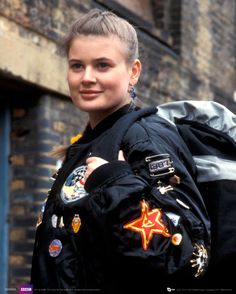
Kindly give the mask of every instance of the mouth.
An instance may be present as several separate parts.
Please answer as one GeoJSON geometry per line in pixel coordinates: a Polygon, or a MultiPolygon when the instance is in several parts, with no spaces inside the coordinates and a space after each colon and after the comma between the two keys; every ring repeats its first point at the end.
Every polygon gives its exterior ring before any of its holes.
{"type": "Polygon", "coordinates": [[[86,90],[82,91],[84,90],[80,91],[79,92],[82,97],[82,98],[87,99],[91,99],[96,98],[100,93],[101,95],[102,91],[100,91],[86,90]]]}
{"type": "Polygon", "coordinates": [[[85,94],[96,93],[100,93],[103,91],[93,90],[81,90],[80,93],[85,94]]]}

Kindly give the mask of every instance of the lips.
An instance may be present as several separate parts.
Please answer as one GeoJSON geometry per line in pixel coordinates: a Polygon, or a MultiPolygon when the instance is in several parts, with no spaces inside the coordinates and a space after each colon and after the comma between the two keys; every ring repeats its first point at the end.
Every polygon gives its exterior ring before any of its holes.
{"type": "Polygon", "coordinates": [[[87,99],[91,99],[96,98],[100,93],[101,95],[102,91],[92,90],[83,90],[79,92],[82,97],[82,98],[87,99]]]}
{"type": "Polygon", "coordinates": [[[88,91],[84,90],[86,91],[80,91],[81,94],[90,94],[97,93],[101,93],[101,91],[90,91],[92,90],[88,91]]]}

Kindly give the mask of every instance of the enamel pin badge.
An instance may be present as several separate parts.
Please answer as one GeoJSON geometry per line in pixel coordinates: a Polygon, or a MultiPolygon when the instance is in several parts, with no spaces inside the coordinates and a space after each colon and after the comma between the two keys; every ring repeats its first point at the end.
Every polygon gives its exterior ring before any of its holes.
{"type": "Polygon", "coordinates": [[[49,246],[49,255],[52,257],[57,257],[61,252],[62,248],[62,244],[60,240],[59,239],[55,239],[53,240],[52,240],[49,246]]]}
{"type": "Polygon", "coordinates": [[[79,230],[81,225],[81,220],[79,216],[79,214],[75,214],[72,220],[72,221],[71,225],[74,233],[78,233],[79,230]]]}

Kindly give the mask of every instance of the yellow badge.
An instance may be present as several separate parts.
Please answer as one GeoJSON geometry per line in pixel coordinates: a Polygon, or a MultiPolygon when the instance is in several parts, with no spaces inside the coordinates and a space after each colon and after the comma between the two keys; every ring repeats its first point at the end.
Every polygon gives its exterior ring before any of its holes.
{"type": "Polygon", "coordinates": [[[73,144],[79,140],[82,136],[82,134],[78,133],[80,134],[78,134],[70,139],[70,143],[73,144]]]}
{"type": "Polygon", "coordinates": [[[71,223],[72,227],[72,228],[74,232],[74,233],[78,233],[79,230],[81,225],[81,220],[79,216],[79,214],[75,214],[72,220],[72,225],[71,223]]]}

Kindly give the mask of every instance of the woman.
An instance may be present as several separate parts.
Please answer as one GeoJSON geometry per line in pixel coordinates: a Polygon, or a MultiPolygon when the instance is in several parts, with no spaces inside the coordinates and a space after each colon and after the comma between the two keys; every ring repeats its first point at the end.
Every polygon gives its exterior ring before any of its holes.
{"type": "Polygon", "coordinates": [[[134,94],[133,86],[138,82],[142,64],[138,58],[138,42],[135,30],[128,22],[112,13],[95,9],[78,19],[73,25],[66,39],[65,46],[68,59],[68,82],[72,101],[75,106],[89,114],[89,123],[82,137],[68,148],[63,165],[56,175],[54,184],[49,194],[42,220],[38,223],[32,267],[32,282],[35,291],[44,289],[51,292],[53,288],[60,292],[75,293],[79,291],[100,291],[104,293],[135,293],[139,290],[166,287],[186,286],[183,280],[192,281],[202,274],[207,264],[207,254],[210,242],[209,233],[209,224],[203,201],[192,179],[194,172],[192,161],[186,147],[174,128],[156,114],[157,108],[137,108],[133,102],[134,94]]]}

